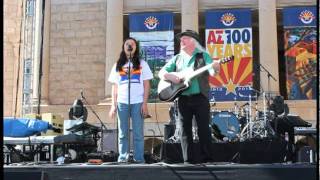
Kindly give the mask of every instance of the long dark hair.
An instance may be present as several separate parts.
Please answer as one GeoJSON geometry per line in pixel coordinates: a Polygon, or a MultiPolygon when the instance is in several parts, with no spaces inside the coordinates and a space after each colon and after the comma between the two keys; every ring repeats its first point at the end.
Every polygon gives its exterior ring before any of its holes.
{"type": "Polygon", "coordinates": [[[136,70],[140,68],[139,51],[139,45],[136,39],[135,39],[131,37],[125,39],[122,46],[122,50],[120,54],[119,58],[117,62],[116,69],[117,72],[121,70],[122,66],[126,64],[127,60],[128,60],[124,50],[124,45],[127,40],[132,40],[134,41],[136,45],[136,49],[134,53],[132,58],[133,68],[134,69],[136,70]]]}

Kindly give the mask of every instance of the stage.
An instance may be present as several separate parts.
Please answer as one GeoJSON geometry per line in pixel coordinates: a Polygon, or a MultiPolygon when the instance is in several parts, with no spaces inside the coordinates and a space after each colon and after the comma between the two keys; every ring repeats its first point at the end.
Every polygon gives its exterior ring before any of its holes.
{"type": "Polygon", "coordinates": [[[252,164],[241,164],[218,162],[220,163],[190,164],[168,164],[161,162],[160,163],[150,164],[127,164],[105,163],[101,165],[92,165],[81,163],[75,163],[66,165],[48,164],[26,164],[4,166],[4,180],[72,180],[131,180],[185,180],[189,179],[204,180],[258,180],[296,180],[300,179],[309,180],[315,180],[317,177],[317,168],[316,164],[304,163],[298,163],[252,164]]]}
{"type": "MultiPolygon", "coordinates": [[[[155,145],[152,143],[150,152],[145,154],[146,164],[120,163],[115,162],[117,153],[111,151],[91,152],[91,144],[87,144],[75,134],[66,135],[53,137],[49,136],[36,136],[21,138],[12,138],[4,137],[4,144],[7,148],[4,154],[4,179],[9,180],[126,180],[185,180],[189,179],[202,180],[273,180],[315,180],[319,170],[317,164],[318,158],[315,147],[307,144],[291,144],[290,139],[273,137],[259,138],[248,138],[242,141],[220,141],[214,142],[210,145],[212,156],[209,163],[198,163],[204,161],[201,151],[200,144],[196,141],[190,146],[193,159],[196,164],[183,164],[183,162],[180,142],[170,141],[173,138],[166,138],[166,141],[155,145]],[[100,159],[103,164],[100,165],[85,163],[94,160],[100,159]],[[63,157],[67,158],[62,162],[58,161],[59,157],[63,157]],[[59,162],[64,164],[57,164],[59,162]]],[[[292,138],[296,135],[313,135],[316,133],[315,129],[305,128],[299,130],[293,129],[292,138]]],[[[104,142],[115,142],[117,141],[107,140],[104,142]]]]}

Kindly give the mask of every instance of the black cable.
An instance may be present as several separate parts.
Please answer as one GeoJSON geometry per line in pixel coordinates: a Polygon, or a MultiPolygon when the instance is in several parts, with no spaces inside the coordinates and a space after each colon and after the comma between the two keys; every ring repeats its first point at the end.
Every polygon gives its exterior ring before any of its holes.
{"type": "Polygon", "coordinates": [[[44,21],[45,15],[44,17],[45,11],[45,0],[44,0],[42,4],[42,16],[41,33],[41,39],[40,50],[40,54],[39,61],[40,59],[39,70],[39,77],[38,81],[39,79],[38,90],[38,101],[37,110],[37,114],[40,114],[41,95],[41,81],[43,73],[42,70],[43,53],[43,41],[44,37],[43,39],[44,29],[44,21]]]}
{"type": "Polygon", "coordinates": [[[84,101],[87,106],[97,118],[99,121],[101,125],[101,134],[100,149],[102,153],[104,150],[103,145],[104,139],[103,141],[104,135],[104,130],[107,130],[107,128],[105,124],[103,122],[98,115],[89,104],[85,97],[84,97],[82,93],[81,94],[82,101],[83,99],[84,101]]]}

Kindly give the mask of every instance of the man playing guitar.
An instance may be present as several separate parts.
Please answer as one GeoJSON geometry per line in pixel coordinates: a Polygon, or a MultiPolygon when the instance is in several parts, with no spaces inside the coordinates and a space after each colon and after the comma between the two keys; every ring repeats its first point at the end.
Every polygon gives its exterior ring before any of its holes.
{"type": "MultiPolygon", "coordinates": [[[[181,131],[180,135],[183,158],[185,163],[200,163],[191,155],[193,151],[192,146],[193,142],[192,133],[192,120],[194,115],[198,128],[198,133],[201,150],[201,162],[206,162],[212,159],[210,147],[211,147],[211,135],[209,127],[210,111],[210,106],[208,97],[209,89],[209,85],[208,78],[209,74],[213,76],[219,72],[220,68],[219,62],[214,62],[206,51],[200,44],[200,39],[197,32],[190,30],[185,31],[175,36],[180,40],[180,52],[167,62],[167,64],[160,70],[159,75],[160,79],[164,80],[172,84],[172,86],[181,84],[184,88],[181,93],[175,94],[173,98],[162,99],[172,101],[174,98],[179,96],[178,102],[179,116],[180,118],[176,121],[181,121],[180,126],[181,131]],[[186,69],[191,69],[194,71],[201,68],[205,69],[195,77],[194,75],[188,76],[193,72],[186,69]],[[203,68],[209,65],[209,68],[203,68]]],[[[160,85],[158,86],[159,98],[162,91],[160,85]]]]}

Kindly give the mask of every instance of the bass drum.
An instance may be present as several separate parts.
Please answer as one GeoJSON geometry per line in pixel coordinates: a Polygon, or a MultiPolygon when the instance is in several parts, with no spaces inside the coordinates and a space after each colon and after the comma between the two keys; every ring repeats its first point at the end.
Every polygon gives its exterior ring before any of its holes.
{"type": "Polygon", "coordinates": [[[212,120],[211,124],[212,126],[212,130],[213,136],[221,140],[226,141],[236,141],[240,134],[240,126],[238,120],[238,119],[234,113],[226,111],[221,111],[223,112],[218,112],[212,113],[212,120]]]}

